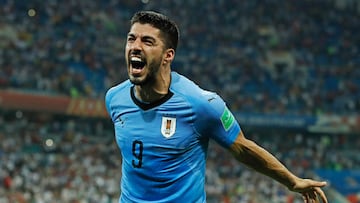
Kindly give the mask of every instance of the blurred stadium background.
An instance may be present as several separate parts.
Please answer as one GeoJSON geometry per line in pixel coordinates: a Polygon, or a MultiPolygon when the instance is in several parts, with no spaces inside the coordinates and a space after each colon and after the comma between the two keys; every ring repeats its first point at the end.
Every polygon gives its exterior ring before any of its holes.
{"type": "MultiPolygon", "coordinates": [[[[191,78],[204,88],[218,92],[226,101],[235,114],[246,135],[269,150],[298,175],[328,181],[330,185],[325,189],[331,203],[360,202],[360,42],[360,0],[307,0],[291,1],[269,0],[167,0],[107,0],[103,1],[17,0],[0,0],[0,199],[1,203],[27,202],[32,203],[105,203],[118,202],[121,158],[114,142],[112,125],[106,114],[103,104],[104,94],[108,88],[127,78],[123,54],[124,42],[128,29],[128,22],[133,12],[142,9],[151,9],[167,14],[180,24],[181,39],[173,69],[191,78]]],[[[277,183],[240,165],[226,152],[215,145],[210,145],[207,178],[208,203],[222,203],[300,203],[302,199],[277,183]]]]}

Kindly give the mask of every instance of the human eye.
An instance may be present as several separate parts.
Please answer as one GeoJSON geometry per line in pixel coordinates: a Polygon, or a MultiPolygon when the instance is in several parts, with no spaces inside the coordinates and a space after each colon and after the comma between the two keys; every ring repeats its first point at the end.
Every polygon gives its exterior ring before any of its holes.
{"type": "Polygon", "coordinates": [[[129,42],[135,41],[135,37],[132,35],[128,35],[127,40],[129,42]]]}
{"type": "Polygon", "coordinates": [[[144,39],[143,37],[143,43],[149,46],[153,46],[155,43],[154,39],[145,37],[144,39]]]}
{"type": "Polygon", "coordinates": [[[145,41],[144,43],[149,46],[152,46],[153,44],[153,42],[151,41],[145,41]]]}

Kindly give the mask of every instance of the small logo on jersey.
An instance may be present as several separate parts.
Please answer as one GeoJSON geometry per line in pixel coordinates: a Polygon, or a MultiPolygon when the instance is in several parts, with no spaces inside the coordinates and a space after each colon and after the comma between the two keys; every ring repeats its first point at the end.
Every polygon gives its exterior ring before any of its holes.
{"type": "Polygon", "coordinates": [[[215,99],[217,98],[214,97],[212,97],[208,99],[208,102],[210,102],[215,99]]]}
{"type": "Polygon", "coordinates": [[[224,112],[222,114],[221,119],[220,117],[223,126],[226,131],[228,131],[232,125],[234,123],[235,119],[232,113],[231,113],[227,107],[225,107],[224,112]]]}
{"type": "Polygon", "coordinates": [[[122,126],[120,127],[124,127],[125,119],[125,118],[120,117],[122,116],[117,116],[119,117],[115,118],[114,123],[118,123],[122,126]]]}
{"type": "Polygon", "coordinates": [[[162,121],[161,130],[162,135],[167,138],[171,137],[175,132],[176,128],[176,118],[172,117],[162,117],[162,121]]]}

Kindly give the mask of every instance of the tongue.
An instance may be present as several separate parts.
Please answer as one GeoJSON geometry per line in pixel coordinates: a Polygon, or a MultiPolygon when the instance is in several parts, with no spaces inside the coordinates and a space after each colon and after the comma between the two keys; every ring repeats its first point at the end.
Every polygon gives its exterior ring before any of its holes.
{"type": "Polygon", "coordinates": [[[137,74],[141,73],[142,69],[138,68],[132,68],[132,70],[133,74],[137,74]]]}

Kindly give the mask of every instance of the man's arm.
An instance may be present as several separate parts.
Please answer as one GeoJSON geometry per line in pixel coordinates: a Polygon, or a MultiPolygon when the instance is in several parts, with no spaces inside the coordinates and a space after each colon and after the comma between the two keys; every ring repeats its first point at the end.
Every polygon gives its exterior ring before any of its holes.
{"type": "Polygon", "coordinates": [[[324,193],[320,187],[326,186],[326,182],[322,182],[316,181],[309,179],[303,179],[298,177],[291,172],[275,157],[263,148],[258,145],[254,142],[248,139],[247,140],[241,131],[239,135],[230,148],[231,153],[236,157],[236,159],[243,163],[249,167],[257,171],[274,179],[284,185],[290,190],[292,191],[301,193],[303,197],[305,202],[316,202],[319,195],[323,202],[327,203],[326,197],[324,193]]]}

